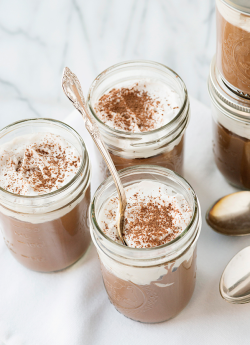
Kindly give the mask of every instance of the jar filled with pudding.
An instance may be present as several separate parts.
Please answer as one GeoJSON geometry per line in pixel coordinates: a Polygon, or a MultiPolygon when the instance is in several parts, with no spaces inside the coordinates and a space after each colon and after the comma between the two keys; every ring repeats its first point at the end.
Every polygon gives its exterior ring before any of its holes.
{"type": "Polygon", "coordinates": [[[88,210],[90,202],[90,166],[88,153],[82,139],[76,131],[64,123],[49,119],[30,119],[11,124],[0,131],[0,226],[4,240],[11,253],[21,264],[30,269],[42,272],[49,272],[61,270],[73,264],[84,255],[90,243],[90,235],[88,223],[88,210]]]}
{"type": "Polygon", "coordinates": [[[125,213],[125,223],[123,236],[127,246],[122,245],[117,235],[116,217],[118,205],[118,200],[114,182],[110,177],[103,182],[95,193],[90,209],[91,235],[99,256],[104,284],[110,301],[120,313],[133,320],[148,323],[156,323],[168,320],[174,317],[183,310],[190,300],[194,290],[196,278],[196,247],[201,228],[201,217],[198,199],[192,187],[181,177],[172,171],[159,166],[143,165],[126,168],[118,173],[125,188],[127,199],[127,205],[125,213]]]}
{"type": "Polygon", "coordinates": [[[250,0],[216,0],[217,16],[217,54],[216,58],[219,71],[224,82],[235,92],[242,96],[250,98],[250,0]]]}
{"type": "Polygon", "coordinates": [[[186,87],[183,81],[174,71],[159,63],[148,61],[129,61],[112,66],[100,74],[94,81],[88,93],[87,104],[97,122],[99,129],[117,170],[135,165],[148,164],[160,165],[182,174],[184,147],[184,134],[188,124],[190,115],[189,106],[189,101],[186,87]]]}
{"type": "Polygon", "coordinates": [[[225,85],[216,65],[215,57],[211,64],[208,85],[209,92],[212,103],[213,129],[213,149],[214,157],[217,167],[229,183],[238,188],[243,189],[250,189],[250,100],[247,99],[238,95],[225,85]]]}

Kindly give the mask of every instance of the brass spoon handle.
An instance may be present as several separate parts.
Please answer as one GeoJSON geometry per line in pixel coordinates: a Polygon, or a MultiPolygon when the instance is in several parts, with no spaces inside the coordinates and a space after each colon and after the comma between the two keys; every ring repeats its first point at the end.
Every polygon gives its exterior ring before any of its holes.
{"type": "Polygon", "coordinates": [[[123,237],[124,214],[127,202],[126,199],[126,195],[122,184],[116,169],[108,151],[101,137],[99,130],[95,121],[91,115],[86,105],[81,86],[79,81],[75,74],[66,66],[63,73],[62,83],[62,87],[65,94],[68,98],[73,104],[76,109],[80,112],[84,120],[86,129],[87,129],[95,143],[101,154],[114,180],[118,195],[119,201],[118,217],[118,221],[117,225],[118,235],[123,244],[126,245],[126,243],[123,237]]]}

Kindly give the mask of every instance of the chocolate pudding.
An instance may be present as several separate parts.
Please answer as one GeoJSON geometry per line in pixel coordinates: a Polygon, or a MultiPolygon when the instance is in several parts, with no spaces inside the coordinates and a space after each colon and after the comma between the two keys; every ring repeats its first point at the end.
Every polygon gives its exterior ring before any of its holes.
{"type": "Polygon", "coordinates": [[[215,161],[217,166],[220,171],[228,181],[228,182],[237,187],[244,189],[250,189],[250,139],[245,138],[238,135],[232,132],[224,127],[219,123],[213,122],[213,130],[214,136],[213,149],[215,161]]]}
{"type": "MultiPolygon", "coordinates": [[[[142,284],[134,283],[131,274],[131,281],[122,279],[122,269],[117,277],[113,272],[112,267],[105,266],[106,261],[101,259],[101,263],[104,283],[110,300],[118,310],[126,316],[135,320],[148,323],[155,323],[167,320],[176,316],[188,303],[192,295],[195,284],[196,262],[196,255],[192,250],[186,254],[186,259],[182,259],[180,263],[178,260],[161,265],[156,266],[152,269],[158,270],[158,277],[150,276],[150,272],[147,272],[147,277],[140,278],[147,284],[142,284]]],[[[124,239],[129,247],[140,248],[150,248],[160,246],[170,242],[180,235],[190,221],[191,217],[191,210],[186,201],[183,197],[163,185],[156,182],[144,181],[126,188],[127,204],[125,219],[124,239]]],[[[119,241],[116,234],[116,212],[118,205],[116,200],[113,197],[104,207],[104,214],[100,214],[100,224],[104,233],[115,241],[119,241]]]]}
{"type": "Polygon", "coordinates": [[[66,214],[56,219],[49,221],[35,224],[10,217],[0,211],[0,223],[3,230],[3,236],[6,244],[15,258],[22,264],[28,268],[36,271],[45,272],[57,271],[67,267],[76,262],[86,251],[90,243],[90,239],[89,228],[87,223],[88,209],[90,202],[90,187],[88,187],[82,200],[70,211],[66,214]]]}
{"type": "MultiPolygon", "coordinates": [[[[158,155],[146,158],[135,158],[131,159],[125,158],[115,155],[110,152],[111,157],[115,165],[117,170],[119,170],[136,165],[156,165],[164,167],[172,170],[177,172],[182,175],[183,171],[184,149],[184,134],[179,143],[173,147],[173,149],[169,151],[166,151],[158,155]]],[[[107,170],[107,177],[109,173],[107,170]]]]}
{"type": "Polygon", "coordinates": [[[109,151],[117,170],[136,165],[154,164],[171,169],[182,174],[184,143],[184,133],[189,121],[189,102],[185,86],[180,77],[163,65],[148,61],[132,62],[134,61],[113,66],[98,76],[90,89],[87,103],[89,108],[96,120],[104,141],[109,151]]]}
{"type": "Polygon", "coordinates": [[[192,296],[195,287],[196,275],[196,248],[190,258],[180,264],[181,265],[175,268],[175,261],[164,267],[166,274],[162,276],[157,280],[151,282],[145,285],[134,284],[133,282],[121,279],[107,270],[101,261],[102,276],[107,293],[111,302],[120,313],[133,320],[148,323],[157,323],[169,320],[176,316],[186,307],[192,296]]]}
{"type": "MultiPolygon", "coordinates": [[[[2,144],[0,150],[0,224],[5,243],[18,261],[28,268],[42,272],[48,272],[60,270],[69,266],[78,260],[86,251],[90,242],[90,236],[87,221],[87,216],[90,199],[88,155],[84,146],[80,152],[61,136],[48,132],[37,132],[33,134],[24,134],[2,144]]],[[[31,128],[35,120],[25,124],[27,128],[31,128]]],[[[41,120],[41,127],[45,121],[48,129],[48,120],[41,120]]],[[[73,136],[77,134],[69,127],[73,136]]],[[[58,126],[67,126],[58,122],[58,126]]],[[[12,126],[19,126],[21,122],[12,126]]]]}
{"type": "MultiPolygon", "coordinates": [[[[104,284],[111,303],[124,315],[134,320],[147,323],[156,323],[168,320],[176,316],[188,303],[194,291],[196,276],[196,243],[200,227],[200,222],[197,218],[186,238],[184,234],[190,225],[194,214],[193,207],[180,192],[169,184],[165,184],[156,180],[144,180],[142,175],[142,181],[133,183],[126,187],[127,205],[125,213],[125,223],[123,236],[128,247],[119,245],[120,241],[117,235],[116,215],[118,204],[118,198],[114,195],[103,203],[98,215],[98,223],[101,229],[96,232],[92,227],[92,237],[98,251],[102,272],[104,284]],[[103,233],[109,240],[106,244],[99,240],[98,231],[103,233]],[[174,254],[171,250],[172,242],[175,247],[174,254]],[[181,245],[181,241],[186,244],[184,249],[181,245]]],[[[139,166],[131,169],[141,169],[139,166]]],[[[125,170],[125,175],[130,170],[125,170]]],[[[148,166],[148,171],[152,167],[148,166]]]]}
{"type": "Polygon", "coordinates": [[[219,70],[223,77],[224,81],[229,87],[243,95],[250,98],[250,16],[230,7],[220,0],[217,0],[217,62],[219,70]]]}

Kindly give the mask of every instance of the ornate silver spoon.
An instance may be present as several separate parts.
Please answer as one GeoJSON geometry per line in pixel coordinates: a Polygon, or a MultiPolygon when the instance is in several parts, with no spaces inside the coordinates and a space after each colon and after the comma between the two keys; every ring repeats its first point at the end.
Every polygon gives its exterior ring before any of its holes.
{"type": "Polygon", "coordinates": [[[240,192],[232,193],[220,199],[207,211],[206,218],[207,223],[211,227],[216,231],[222,234],[232,236],[241,236],[250,234],[250,191],[242,191],[240,192]]]}
{"type": "Polygon", "coordinates": [[[63,73],[62,83],[62,87],[65,94],[68,98],[73,104],[76,109],[80,112],[84,120],[86,129],[87,129],[95,143],[101,154],[114,180],[118,195],[119,200],[118,215],[118,221],[117,225],[118,235],[123,244],[126,245],[126,243],[123,237],[124,215],[127,203],[126,199],[126,195],[122,184],[116,169],[108,151],[102,139],[95,121],[89,112],[86,106],[85,101],[80,83],[78,79],[74,73],[66,66],[63,73]]]}
{"type": "Polygon", "coordinates": [[[250,303],[250,247],[248,246],[236,254],[228,264],[225,269],[222,275],[220,282],[220,292],[222,297],[227,301],[231,303],[238,304],[250,303]]]}

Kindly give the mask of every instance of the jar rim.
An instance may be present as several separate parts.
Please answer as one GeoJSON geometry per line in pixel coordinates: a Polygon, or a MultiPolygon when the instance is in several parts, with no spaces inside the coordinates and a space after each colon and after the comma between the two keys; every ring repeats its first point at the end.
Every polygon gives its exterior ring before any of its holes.
{"type": "Polygon", "coordinates": [[[162,245],[154,247],[146,248],[136,248],[125,246],[119,243],[114,241],[103,232],[99,226],[97,219],[96,220],[95,205],[96,199],[99,193],[103,191],[106,185],[110,184],[114,184],[111,176],[104,180],[97,189],[93,197],[91,202],[89,211],[90,215],[90,221],[101,236],[104,239],[109,243],[114,246],[118,249],[126,250],[127,253],[140,253],[155,252],[168,247],[178,242],[182,239],[187,235],[194,224],[196,219],[199,212],[199,204],[198,199],[195,192],[192,187],[187,180],[177,173],[169,169],[160,166],[154,165],[138,165],[136,166],[128,167],[119,171],[118,173],[120,177],[124,177],[130,172],[134,170],[141,170],[152,171],[152,170],[156,172],[157,170],[170,176],[175,178],[175,180],[184,182],[193,196],[193,209],[192,216],[189,223],[183,231],[174,239],[162,245]]]}
{"type": "Polygon", "coordinates": [[[227,116],[236,118],[237,119],[241,119],[246,121],[250,121],[250,99],[243,97],[239,95],[228,87],[223,80],[218,70],[216,63],[216,58],[215,55],[211,62],[210,69],[208,80],[208,91],[212,100],[218,105],[219,105],[228,113],[227,116]]]}
{"type": "Polygon", "coordinates": [[[248,15],[249,17],[250,13],[250,8],[249,1],[247,0],[236,0],[238,1],[232,0],[221,0],[223,3],[232,9],[244,14],[248,15]]]}
{"type": "Polygon", "coordinates": [[[136,60],[129,60],[118,63],[111,66],[106,69],[97,76],[92,83],[89,89],[87,97],[87,103],[90,110],[96,121],[105,129],[109,131],[113,132],[118,135],[127,136],[131,138],[135,138],[139,135],[143,137],[154,134],[166,129],[166,128],[171,127],[174,122],[179,119],[186,107],[188,103],[188,94],[186,86],[184,82],[180,76],[174,71],[170,68],[163,64],[154,61],[148,60],[134,59],[136,60]],[[95,111],[91,103],[91,98],[93,94],[95,88],[97,84],[101,82],[106,76],[114,70],[130,64],[132,65],[140,64],[145,65],[149,65],[156,68],[163,68],[172,73],[175,78],[179,81],[183,89],[184,99],[182,105],[180,109],[176,115],[171,121],[164,125],[156,129],[150,131],[140,132],[132,132],[121,130],[116,129],[106,124],[97,116],[95,111]]]}
{"type": "Polygon", "coordinates": [[[19,200],[29,200],[46,199],[58,195],[63,192],[67,189],[74,184],[84,170],[86,162],[86,159],[88,159],[88,152],[85,144],[82,138],[74,128],[63,122],[55,119],[47,118],[28,118],[26,119],[20,120],[12,123],[6,126],[0,130],[0,139],[2,138],[11,131],[13,131],[15,126],[22,124],[26,124],[27,122],[32,123],[36,123],[40,122],[47,123],[52,123],[58,125],[67,130],[76,137],[84,148],[83,153],[84,153],[81,164],[77,172],[68,183],[56,190],[51,192],[39,195],[24,195],[16,194],[6,190],[0,186],[0,193],[13,197],[17,198],[19,200]]]}

